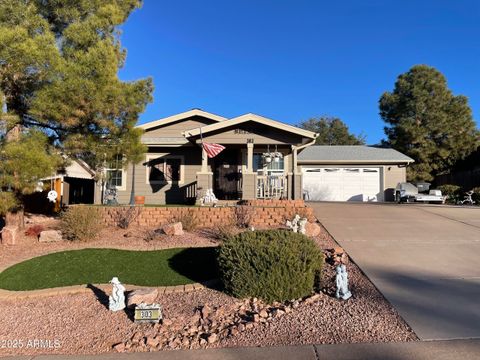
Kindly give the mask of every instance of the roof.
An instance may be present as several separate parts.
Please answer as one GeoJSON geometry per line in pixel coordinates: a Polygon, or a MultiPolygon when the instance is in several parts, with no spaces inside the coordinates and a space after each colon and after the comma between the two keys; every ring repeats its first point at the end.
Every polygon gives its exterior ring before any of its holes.
{"type": "MultiPolygon", "coordinates": [[[[41,180],[47,180],[64,177],[69,177],[83,179],[94,179],[95,173],[91,167],[87,163],[81,159],[73,158],[68,166],[61,172],[57,171],[55,175],[43,178],[41,180]]],[[[63,156],[66,158],[68,156],[63,156]]]]}
{"type": "MultiPolygon", "coordinates": [[[[204,134],[213,131],[240,124],[245,122],[252,121],[265,125],[277,128],[278,129],[297,134],[312,139],[316,138],[317,134],[313,132],[306,130],[290,125],[271,119],[251,113],[248,113],[237,117],[212,124],[201,127],[201,132],[204,134]]],[[[187,137],[200,135],[200,128],[193,129],[184,131],[184,135],[187,137]]]]}
{"type": "Polygon", "coordinates": [[[173,115],[168,117],[153,121],[137,126],[139,128],[145,129],[145,130],[159,126],[165,125],[171,123],[181,120],[189,118],[195,116],[200,116],[218,122],[223,121],[228,119],[218,115],[204,111],[200,109],[193,109],[188,111],[173,115]]]}
{"type": "Polygon", "coordinates": [[[298,156],[298,162],[303,164],[308,163],[394,163],[407,163],[414,162],[414,160],[398,151],[390,148],[383,148],[371,146],[357,145],[340,146],[338,145],[331,146],[325,145],[316,145],[305,148],[298,156]]]}

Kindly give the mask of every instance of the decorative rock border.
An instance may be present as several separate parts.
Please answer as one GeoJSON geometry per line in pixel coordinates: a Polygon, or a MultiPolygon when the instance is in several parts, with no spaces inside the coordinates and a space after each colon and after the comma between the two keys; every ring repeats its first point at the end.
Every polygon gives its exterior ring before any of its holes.
{"type": "MultiPolygon", "coordinates": [[[[13,291],[0,289],[0,300],[18,300],[61,295],[67,295],[87,293],[91,293],[92,289],[87,285],[76,285],[72,286],[24,291],[13,291]]],[[[153,288],[158,289],[159,295],[173,293],[181,293],[204,289],[204,288],[213,286],[218,283],[218,278],[200,283],[194,283],[183,285],[169,286],[153,287],[133,285],[123,284],[127,289],[129,291],[144,288],[153,288]]],[[[111,290],[111,284],[90,284],[95,287],[106,292],[111,290]]]]}

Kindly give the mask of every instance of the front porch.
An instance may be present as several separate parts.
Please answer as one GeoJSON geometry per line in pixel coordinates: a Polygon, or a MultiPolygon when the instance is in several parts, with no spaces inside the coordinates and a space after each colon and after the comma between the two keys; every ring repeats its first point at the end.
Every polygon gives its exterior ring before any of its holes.
{"type": "Polygon", "coordinates": [[[214,159],[209,159],[204,149],[198,150],[202,152],[202,165],[200,171],[196,173],[198,197],[202,197],[207,189],[212,189],[219,200],[287,199],[301,199],[302,175],[297,169],[297,148],[293,146],[273,146],[261,144],[246,143],[248,144],[230,144],[218,155],[214,159]],[[265,154],[272,154],[270,160],[265,154]]]}

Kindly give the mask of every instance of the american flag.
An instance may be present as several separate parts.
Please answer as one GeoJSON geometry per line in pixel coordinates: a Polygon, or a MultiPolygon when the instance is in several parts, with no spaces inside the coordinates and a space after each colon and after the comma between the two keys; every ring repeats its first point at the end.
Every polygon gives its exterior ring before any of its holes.
{"type": "Polygon", "coordinates": [[[225,147],[219,144],[209,143],[202,143],[203,149],[206,151],[208,158],[212,158],[219,154],[221,151],[225,149],[225,147]]]}

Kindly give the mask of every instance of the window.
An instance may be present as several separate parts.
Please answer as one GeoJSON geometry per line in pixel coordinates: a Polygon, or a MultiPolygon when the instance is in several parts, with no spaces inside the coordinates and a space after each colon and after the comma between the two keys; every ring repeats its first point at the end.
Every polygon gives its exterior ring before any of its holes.
{"type": "Polygon", "coordinates": [[[284,157],[280,158],[276,162],[274,158],[270,163],[264,163],[262,153],[254,153],[253,156],[253,171],[256,172],[259,170],[266,170],[267,174],[271,175],[272,174],[283,174],[284,172],[284,168],[285,164],[284,157]]]}
{"type": "Polygon", "coordinates": [[[183,183],[183,157],[175,156],[164,156],[162,157],[151,157],[150,160],[147,156],[147,183],[183,183]]]}
{"type": "Polygon", "coordinates": [[[105,173],[106,183],[106,187],[114,187],[118,190],[126,190],[126,173],[124,169],[122,169],[123,164],[122,161],[122,156],[118,155],[115,159],[106,165],[105,173]]]}
{"type": "Polygon", "coordinates": [[[122,170],[108,169],[106,172],[107,183],[112,186],[118,187],[122,187],[122,175],[123,171],[122,170]]]}

